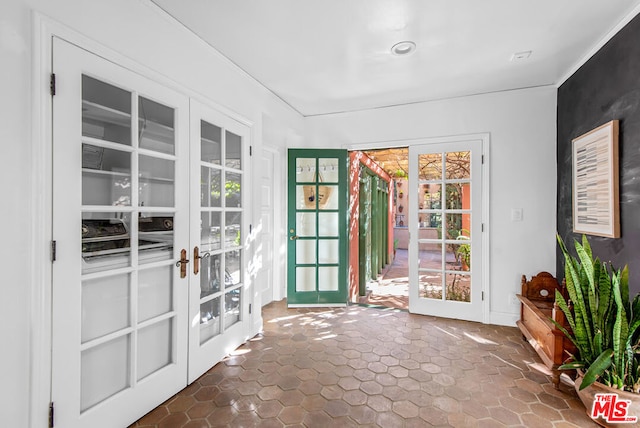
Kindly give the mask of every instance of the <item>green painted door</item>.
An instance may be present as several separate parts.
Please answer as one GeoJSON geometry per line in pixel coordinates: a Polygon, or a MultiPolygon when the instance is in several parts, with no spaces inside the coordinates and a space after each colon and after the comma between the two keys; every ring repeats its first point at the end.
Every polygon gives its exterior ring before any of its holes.
{"type": "Polygon", "coordinates": [[[348,230],[347,214],[348,202],[348,180],[347,163],[348,155],[346,150],[324,149],[290,149],[288,153],[288,288],[287,297],[289,306],[342,305],[347,304],[348,230]]]}

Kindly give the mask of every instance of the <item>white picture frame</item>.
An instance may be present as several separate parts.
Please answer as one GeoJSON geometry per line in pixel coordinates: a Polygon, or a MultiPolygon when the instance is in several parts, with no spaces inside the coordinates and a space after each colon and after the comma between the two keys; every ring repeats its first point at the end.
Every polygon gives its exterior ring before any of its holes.
{"type": "Polygon", "coordinates": [[[619,125],[618,120],[612,120],[572,140],[572,165],[573,189],[572,193],[573,215],[573,233],[587,234],[613,238],[620,238],[619,197],[619,180],[618,147],[619,125]]]}

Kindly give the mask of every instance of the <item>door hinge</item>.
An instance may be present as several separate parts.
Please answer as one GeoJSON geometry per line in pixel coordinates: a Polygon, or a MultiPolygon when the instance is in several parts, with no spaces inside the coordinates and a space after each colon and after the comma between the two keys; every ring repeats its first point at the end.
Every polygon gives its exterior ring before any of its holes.
{"type": "Polygon", "coordinates": [[[251,235],[252,232],[252,224],[249,225],[249,231],[251,235]]]}
{"type": "Polygon", "coordinates": [[[53,428],[54,426],[54,403],[52,402],[50,402],[49,409],[49,421],[48,426],[49,428],[53,428]]]}
{"type": "Polygon", "coordinates": [[[483,302],[484,300],[484,291],[481,292],[481,298],[483,302]]]}
{"type": "Polygon", "coordinates": [[[50,80],[50,90],[51,96],[55,96],[56,94],[56,77],[55,73],[51,73],[50,80]]]}
{"type": "Polygon", "coordinates": [[[482,223],[481,226],[481,232],[484,232],[484,223],[482,223]]]}
{"type": "Polygon", "coordinates": [[[252,147],[250,144],[249,149],[249,155],[252,156],[252,147]]]}
{"type": "Polygon", "coordinates": [[[249,304],[249,314],[253,313],[252,312],[252,304],[249,304]]]}
{"type": "Polygon", "coordinates": [[[53,240],[52,239],[50,248],[51,256],[51,261],[54,262],[56,261],[57,251],[57,241],[53,240]]]}
{"type": "Polygon", "coordinates": [[[483,154],[481,157],[481,163],[484,164],[485,158],[485,157],[483,154]]]}

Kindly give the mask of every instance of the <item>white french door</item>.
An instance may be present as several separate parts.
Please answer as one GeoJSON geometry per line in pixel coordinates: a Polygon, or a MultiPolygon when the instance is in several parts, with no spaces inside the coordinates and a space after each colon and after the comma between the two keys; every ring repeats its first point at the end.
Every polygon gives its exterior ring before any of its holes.
{"type": "Polygon", "coordinates": [[[189,307],[190,330],[189,361],[189,382],[193,381],[243,342],[249,334],[250,325],[251,297],[248,290],[245,266],[247,255],[245,242],[248,228],[247,199],[249,135],[249,128],[202,104],[191,100],[191,225],[192,258],[191,281],[191,295],[189,307]]]}
{"type": "Polygon", "coordinates": [[[53,238],[56,243],[56,259],[53,264],[52,318],[52,400],[55,406],[56,427],[109,427],[126,425],[186,385],[188,278],[182,278],[176,262],[189,243],[187,210],[177,208],[188,204],[188,194],[180,190],[188,187],[188,146],[181,142],[188,141],[188,99],[123,68],[61,40],[53,39],[54,70],[57,78],[57,92],[53,99],[53,238]]]}
{"type": "Polygon", "coordinates": [[[409,308],[411,312],[430,315],[476,321],[483,321],[482,250],[482,140],[472,140],[432,144],[417,145],[409,147],[409,230],[410,234],[409,251],[409,308]]]}
{"type": "Polygon", "coordinates": [[[53,65],[57,87],[53,102],[53,238],[57,247],[52,269],[52,380],[51,399],[55,407],[55,425],[67,427],[102,427],[127,426],[186,386],[245,340],[250,333],[249,297],[246,288],[247,191],[248,127],[204,107],[182,94],[55,37],[53,41],[53,65]]]}

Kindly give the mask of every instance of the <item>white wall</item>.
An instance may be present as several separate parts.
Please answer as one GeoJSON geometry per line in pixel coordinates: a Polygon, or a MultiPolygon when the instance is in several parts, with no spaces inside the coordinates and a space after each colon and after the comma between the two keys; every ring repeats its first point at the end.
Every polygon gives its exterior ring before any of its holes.
{"type": "MultiPolygon", "coordinates": [[[[38,294],[49,286],[31,275],[34,265],[41,267],[49,263],[46,247],[36,249],[43,257],[32,257],[31,241],[36,224],[48,222],[36,205],[44,200],[31,191],[32,163],[40,137],[31,135],[32,123],[38,118],[32,112],[40,107],[33,97],[34,31],[32,16],[35,12],[103,46],[142,65],[191,95],[211,100],[253,125],[254,158],[260,159],[263,139],[263,117],[272,118],[267,128],[272,142],[286,146],[287,140],[303,134],[303,118],[279,99],[161,11],[148,0],[3,0],[0,5],[0,86],[2,95],[0,99],[0,142],[2,149],[0,160],[0,178],[3,210],[0,216],[5,227],[0,253],[3,269],[0,287],[0,329],[3,347],[0,357],[0,402],[4,403],[0,425],[14,427],[45,426],[46,408],[40,403],[36,406],[37,420],[29,421],[30,376],[35,373],[37,379],[42,380],[42,369],[37,362],[47,358],[47,349],[32,348],[30,339],[40,314],[47,311],[47,307],[33,308],[32,289],[38,294]]],[[[259,186],[252,186],[254,202],[260,200],[259,186]]],[[[253,171],[253,180],[260,178],[260,166],[257,162],[253,171]]],[[[252,216],[259,221],[259,201],[252,216]]]]}
{"type": "Polygon", "coordinates": [[[306,138],[310,147],[350,147],[362,144],[388,142],[393,145],[393,141],[490,132],[490,282],[488,287],[490,300],[490,323],[513,325],[519,316],[519,304],[513,304],[511,297],[520,291],[521,274],[532,275],[542,270],[555,272],[556,142],[556,88],[546,87],[460,98],[364,111],[306,118],[306,138]],[[522,208],[524,214],[522,222],[511,222],[511,208],[522,208]]]}

